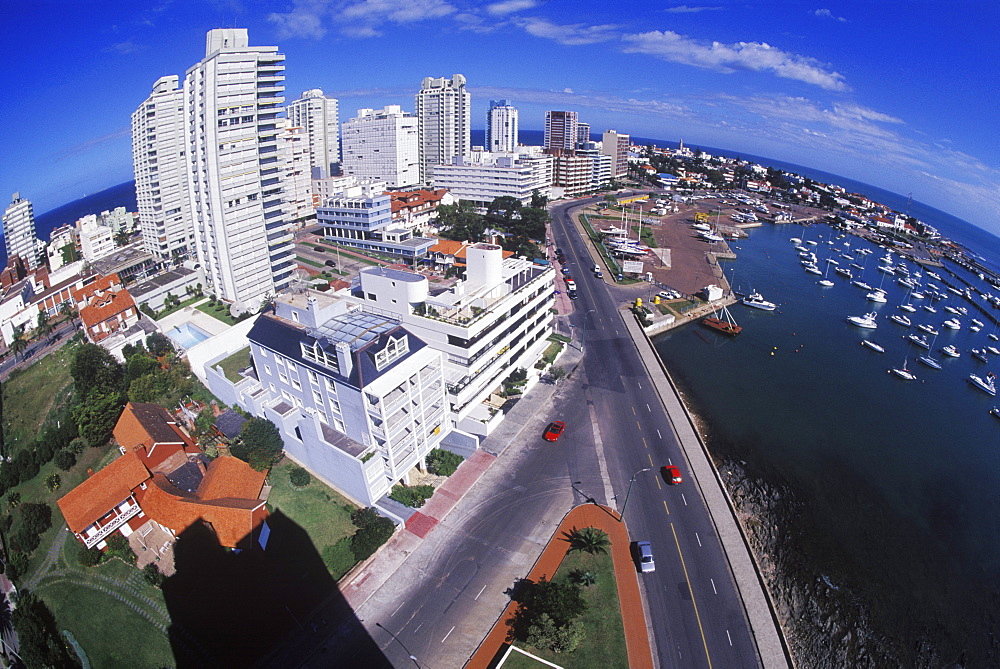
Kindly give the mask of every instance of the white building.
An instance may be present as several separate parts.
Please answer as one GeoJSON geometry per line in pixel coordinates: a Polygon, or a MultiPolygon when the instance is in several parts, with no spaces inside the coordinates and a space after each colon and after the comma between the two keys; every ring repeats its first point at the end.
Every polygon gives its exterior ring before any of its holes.
{"type": "Polygon", "coordinates": [[[390,314],[398,318],[406,329],[444,355],[449,421],[455,431],[447,440],[477,443],[503,418],[485,402],[500,390],[503,381],[518,367],[531,371],[547,345],[546,339],[553,331],[554,270],[517,257],[503,258],[501,246],[481,243],[468,247],[466,277],[449,289],[432,289],[426,275],[382,267],[362,269],[349,298],[371,314],[390,314]]]}
{"type": "Polygon", "coordinates": [[[452,157],[465,155],[470,151],[470,137],[471,125],[470,116],[471,98],[465,87],[466,79],[462,74],[455,74],[451,79],[426,77],[422,80],[421,89],[415,97],[415,113],[418,119],[418,135],[420,178],[421,183],[429,185],[432,165],[451,163],[452,157]]]}
{"type": "Polygon", "coordinates": [[[88,262],[92,262],[110,255],[115,252],[114,232],[112,228],[101,223],[96,215],[91,214],[77,220],[82,257],[88,262]]]}
{"type": "Polygon", "coordinates": [[[602,154],[612,157],[612,177],[619,178],[627,175],[628,171],[628,163],[630,140],[630,135],[619,133],[614,130],[607,130],[603,133],[602,140],[602,154]]]}
{"type": "Polygon", "coordinates": [[[178,87],[179,77],[175,75],[160,77],[154,84],[151,95],[132,113],[132,149],[140,230],[145,250],[160,260],[188,258],[194,251],[194,228],[190,211],[190,198],[187,191],[186,160],[184,156],[184,130],[183,91],[178,87]]]}
{"type": "Polygon", "coordinates": [[[191,193],[198,262],[204,268],[209,289],[218,297],[249,311],[256,311],[268,296],[272,296],[289,284],[294,269],[293,238],[284,207],[282,154],[280,150],[278,118],[283,100],[284,56],[274,47],[249,47],[246,29],[214,29],[207,34],[205,58],[187,71],[184,83],[184,102],[188,188],[191,193]]]}
{"type": "Polygon", "coordinates": [[[487,114],[487,121],[485,138],[486,150],[495,153],[510,153],[515,151],[519,143],[518,120],[518,111],[507,98],[499,100],[491,100],[487,114]]]}
{"type": "Polygon", "coordinates": [[[359,109],[356,117],[345,122],[342,128],[343,150],[342,173],[364,179],[376,179],[384,181],[392,188],[403,188],[420,183],[418,131],[418,120],[416,116],[405,112],[398,105],[390,105],[381,110],[359,109]]]}
{"type": "Polygon", "coordinates": [[[12,201],[7,207],[2,218],[4,238],[7,257],[9,259],[16,255],[20,257],[29,271],[34,269],[39,265],[38,256],[38,242],[36,234],[35,222],[31,202],[20,197],[19,193],[13,193],[12,201]]]}
{"type": "Polygon", "coordinates": [[[337,173],[337,166],[340,159],[338,109],[338,100],[324,95],[322,89],[312,89],[302,93],[299,99],[289,104],[287,108],[287,116],[293,125],[304,128],[307,133],[311,159],[310,164],[314,171],[310,176],[314,178],[323,178],[337,173]]]}
{"type": "Polygon", "coordinates": [[[485,208],[498,197],[514,197],[527,206],[530,202],[534,191],[549,198],[553,174],[553,157],[539,153],[534,154],[500,153],[474,151],[465,156],[454,156],[450,165],[435,165],[432,170],[433,187],[446,189],[458,200],[472,201],[478,208],[485,208]]]}
{"type": "Polygon", "coordinates": [[[308,136],[303,128],[291,125],[289,119],[278,119],[282,129],[279,139],[280,150],[283,154],[284,173],[283,177],[284,199],[287,218],[294,225],[299,226],[310,220],[315,218],[315,208],[312,196],[312,186],[309,144],[308,136]]]}
{"type": "Polygon", "coordinates": [[[553,198],[574,197],[594,190],[608,183],[612,177],[612,157],[601,154],[596,150],[581,150],[573,152],[559,152],[554,157],[553,198]]]}

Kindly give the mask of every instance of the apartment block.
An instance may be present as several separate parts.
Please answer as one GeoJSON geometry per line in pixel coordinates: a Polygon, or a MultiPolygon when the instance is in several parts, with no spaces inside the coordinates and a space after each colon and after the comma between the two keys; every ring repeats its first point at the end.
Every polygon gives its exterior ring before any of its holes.
{"type": "Polygon", "coordinates": [[[2,220],[5,246],[8,260],[16,255],[20,257],[29,271],[39,266],[38,243],[32,204],[26,199],[21,198],[19,193],[14,193],[10,204],[6,207],[2,220]]]}
{"type": "Polygon", "coordinates": [[[309,140],[304,128],[292,125],[288,119],[278,119],[281,130],[279,137],[279,146],[282,153],[284,198],[286,215],[293,226],[300,226],[315,218],[315,208],[312,195],[312,187],[309,140]]]}
{"type": "Polygon", "coordinates": [[[340,157],[338,110],[338,100],[325,95],[321,89],[312,89],[302,93],[299,99],[289,104],[287,108],[287,117],[294,126],[302,127],[307,132],[310,157],[310,178],[322,178],[337,174],[340,157]]]}
{"type": "Polygon", "coordinates": [[[553,173],[553,160],[551,156],[538,153],[534,154],[498,153],[474,151],[465,156],[455,156],[449,165],[437,165],[432,168],[432,179],[434,187],[447,189],[456,199],[473,202],[479,209],[484,209],[498,197],[513,197],[525,205],[529,205],[533,192],[549,197],[553,173]]]}
{"type": "Polygon", "coordinates": [[[385,181],[390,188],[403,188],[420,183],[418,128],[418,117],[403,111],[398,105],[390,105],[381,110],[359,109],[356,117],[345,122],[342,127],[343,149],[342,172],[362,179],[376,179],[385,181]]]}
{"type": "Polygon", "coordinates": [[[606,130],[602,136],[602,147],[601,151],[603,154],[611,157],[613,162],[612,169],[612,174],[614,178],[618,178],[626,176],[628,172],[628,157],[630,142],[630,135],[619,133],[614,130],[606,130]]]}
{"type": "Polygon", "coordinates": [[[432,165],[449,164],[454,156],[461,156],[469,153],[471,124],[470,118],[471,98],[466,89],[466,78],[460,74],[455,74],[451,79],[426,77],[422,80],[421,87],[415,98],[415,114],[418,120],[418,135],[420,178],[421,184],[430,184],[432,165]]]}
{"type": "Polygon", "coordinates": [[[570,151],[574,149],[578,140],[578,113],[573,111],[547,111],[545,118],[543,147],[548,150],[557,150],[570,151]]]}
{"type": "Polygon", "coordinates": [[[518,111],[508,99],[490,100],[487,116],[487,121],[485,138],[486,150],[495,153],[513,153],[519,144],[518,111]]]}
{"type": "Polygon", "coordinates": [[[359,196],[340,195],[329,198],[317,210],[317,220],[322,227],[324,238],[347,247],[391,256],[407,263],[414,264],[426,256],[436,240],[416,236],[407,228],[393,224],[390,194],[366,188],[367,193],[359,196]]]}

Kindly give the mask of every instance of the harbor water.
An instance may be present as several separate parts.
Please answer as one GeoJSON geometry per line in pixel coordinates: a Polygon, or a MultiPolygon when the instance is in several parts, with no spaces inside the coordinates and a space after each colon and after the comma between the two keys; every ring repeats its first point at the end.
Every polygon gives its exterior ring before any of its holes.
{"type": "MultiPolygon", "coordinates": [[[[656,349],[704,427],[711,453],[724,473],[740,470],[747,513],[772,511],[780,517],[752,520],[775,525],[763,562],[778,565],[774,582],[826,601],[788,606],[812,610],[814,618],[789,622],[802,666],[831,666],[846,661],[858,666],[996,666],[1000,658],[993,633],[1000,604],[1000,421],[988,411],[1000,402],[969,384],[966,377],[1000,371],[1000,356],[991,355],[988,365],[973,358],[968,349],[998,344],[986,336],[997,328],[914,263],[906,263],[949,296],[934,303],[937,312],[907,312],[915,328],[905,328],[888,319],[907,298],[907,288],[877,269],[883,250],[856,237],[841,238],[827,226],[767,225],[734,244],[738,259],[722,265],[737,291],[757,290],[779,307],[772,313],[737,305],[730,308],[744,332],[733,340],[691,323],[657,338],[656,349]],[[844,267],[855,261],[854,276],[887,291],[887,303],[868,302],[866,292],[829,270],[834,287],[822,288],[801,266],[792,238],[813,241],[821,270],[830,256],[844,267]],[[904,339],[922,322],[939,329],[932,353],[943,368],[937,371],[916,361],[925,352],[904,339]],[[969,308],[959,331],[942,328],[946,305],[969,308]],[[846,316],[877,313],[878,329],[868,331],[846,323],[846,316]],[[906,366],[918,380],[906,382],[888,371],[906,366]],[[938,350],[953,343],[963,355],[952,360],[938,350]],[[866,337],[885,347],[881,354],[859,344],[866,337]],[[978,334],[968,330],[974,316],[987,324],[978,334]],[[845,618],[828,630],[830,616],[845,618]],[[872,248],[870,256],[855,253],[859,248],[872,248]]],[[[999,292],[952,264],[948,265],[976,286],[999,292]]],[[[910,299],[915,307],[931,301],[910,299]]]]}

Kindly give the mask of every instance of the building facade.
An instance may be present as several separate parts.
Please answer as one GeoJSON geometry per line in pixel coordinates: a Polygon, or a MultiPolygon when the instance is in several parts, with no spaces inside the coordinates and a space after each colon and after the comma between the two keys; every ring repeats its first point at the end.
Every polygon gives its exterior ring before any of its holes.
{"type": "Polygon", "coordinates": [[[16,255],[20,257],[29,271],[34,269],[39,265],[38,254],[38,246],[33,209],[31,202],[20,197],[20,193],[13,193],[12,201],[6,208],[2,218],[5,246],[8,259],[16,255]]]}
{"type": "Polygon", "coordinates": [[[205,58],[187,71],[184,82],[184,101],[188,188],[191,194],[198,260],[205,269],[207,285],[215,296],[248,311],[257,311],[262,303],[289,284],[294,267],[293,240],[284,205],[282,153],[279,146],[278,116],[283,107],[284,56],[274,47],[250,47],[246,29],[216,29],[207,33],[205,58]]]}
{"type": "Polygon", "coordinates": [[[557,150],[570,151],[574,149],[578,140],[578,114],[574,111],[547,111],[545,118],[544,135],[543,145],[548,150],[557,150]]]}
{"type": "Polygon", "coordinates": [[[279,138],[279,144],[283,157],[282,161],[284,168],[283,183],[286,214],[292,225],[298,227],[315,218],[315,208],[311,190],[312,184],[308,135],[303,128],[291,125],[289,119],[280,119],[279,124],[282,128],[279,138]]]}
{"type": "Polygon", "coordinates": [[[382,192],[370,192],[360,196],[337,196],[327,199],[322,207],[317,208],[317,221],[322,227],[324,237],[335,243],[351,248],[388,255],[403,261],[413,264],[425,257],[435,240],[414,236],[410,229],[393,224],[390,194],[382,192]]]}
{"type": "Polygon", "coordinates": [[[487,121],[485,138],[486,150],[495,153],[510,153],[515,151],[519,142],[518,111],[508,99],[490,100],[487,116],[487,121]]]}
{"type": "Polygon", "coordinates": [[[340,157],[338,107],[338,100],[324,95],[322,89],[312,89],[302,93],[299,99],[289,104],[287,108],[287,117],[293,125],[304,128],[307,134],[310,152],[311,178],[322,178],[337,174],[340,157]]]}
{"type": "Polygon", "coordinates": [[[179,76],[172,75],[162,77],[155,82],[150,96],[133,112],[131,122],[133,163],[140,229],[144,248],[159,260],[184,259],[194,254],[194,228],[191,216],[186,171],[183,99],[183,90],[178,86],[179,76]]]}
{"type": "Polygon", "coordinates": [[[466,200],[474,203],[477,208],[484,209],[498,197],[514,197],[524,205],[529,205],[534,191],[549,198],[552,181],[553,158],[543,154],[495,153],[474,151],[466,156],[455,156],[449,165],[437,165],[433,167],[432,178],[434,187],[447,189],[457,200],[466,200]]]}
{"type": "Polygon", "coordinates": [[[607,130],[603,133],[602,140],[602,154],[612,157],[612,177],[617,178],[626,176],[628,172],[628,157],[630,142],[630,135],[619,133],[614,130],[607,130]]]}
{"type": "Polygon", "coordinates": [[[96,215],[90,214],[77,221],[82,256],[86,261],[91,262],[104,258],[114,253],[116,246],[114,239],[114,232],[112,228],[101,223],[96,215]]]}
{"type": "Polygon", "coordinates": [[[450,163],[452,157],[469,153],[471,142],[470,94],[466,91],[466,78],[460,74],[455,74],[451,79],[426,77],[422,80],[421,87],[415,98],[415,114],[418,120],[418,136],[420,179],[421,184],[429,184],[432,166],[450,163]]]}
{"type": "Polygon", "coordinates": [[[390,105],[381,110],[359,109],[356,117],[345,122],[342,127],[343,149],[342,172],[361,179],[376,179],[385,181],[390,188],[404,188],[420,183],[418,131],[418,117],[403,111],[398,105],[390,105]]]}

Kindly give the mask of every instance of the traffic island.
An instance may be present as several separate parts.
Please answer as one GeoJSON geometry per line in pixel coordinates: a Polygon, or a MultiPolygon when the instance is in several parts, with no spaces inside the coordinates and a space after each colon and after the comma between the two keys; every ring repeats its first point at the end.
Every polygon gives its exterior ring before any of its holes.
{"type": "MultiPolygon", "coordinates": [[[[627,666],[631,668],[650,668],[654,667],[635,565],[632,561],[627,531],[616,512],[605,506],[594,504],[585,504],[572,509],[563,519],[525,579],[537,583],[542,579],[553,580],[572,545],[567,539],[576,529],[594,527],[606,533],[610,542],[608,550],[612,560],[627,655],[627,666]]],[[[515,618],[521,604],[512,600],[467,664],[467,669],[499,668],[504,665],[510,647],[511,623],[515,618]]],[[[567,654],[564,661],[575,667],[583,666],[571,654],[567,654]]]]}

